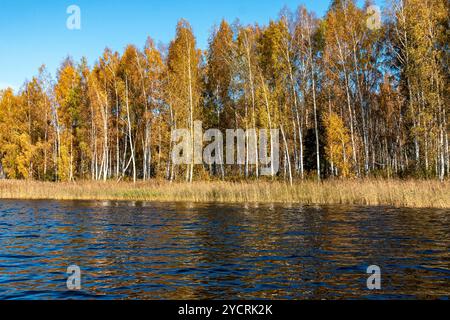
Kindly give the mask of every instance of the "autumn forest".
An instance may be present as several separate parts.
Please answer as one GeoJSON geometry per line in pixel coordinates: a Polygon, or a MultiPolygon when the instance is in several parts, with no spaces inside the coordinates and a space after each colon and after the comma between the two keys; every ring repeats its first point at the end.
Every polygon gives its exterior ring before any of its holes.
{"type": "Polygon", "coordinates": [[[106,49],[96,62],[76,61],[69,57],[63,61],[54,80],[45,65],[15,93],[12,89],[0,90],[0,178],[46,181],[116,180],[127,181],[162,179],[173,181],[259,179],[259,167],[246,160],[244,165],[175,165],[171,159],[171,130],[179,128],[192,128],[195,120],[203,121],[204,129],[263,128],[280,130],[280,171],[274,179],[290,182],[305,179],[358,178],[423,178],[444,180],[450,176],[449,125],[450,104],[449,67],[449,3],[445,0],[387,0],[381,28],[369,28],[368,2],[360,8],[351,0],[333,0],[325,16],[320,18],[302,6],[295,10],[281,9],[278,19],[266,25],[243,25],[238,22],[223,21],[213,29],[207,50],[197,48],[195,34],[187,20],[179,20],[174,40],[168,45],[157,45],[150,37],[143,47],[128,45],[121,53],[106,49]]]}

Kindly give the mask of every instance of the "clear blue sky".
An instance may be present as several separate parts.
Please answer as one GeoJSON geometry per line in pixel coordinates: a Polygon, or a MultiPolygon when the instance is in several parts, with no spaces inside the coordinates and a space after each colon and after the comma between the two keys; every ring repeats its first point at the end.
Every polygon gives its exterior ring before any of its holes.
{"type": "Polygon", "coordinates": [[[245,24],[257,22],[263,24],[277,17],[280,10],[285,6],[294,9],[302,3],[309,9],[314,11],[321,17],[328,8],[330,0],[127,0],[38,0],[0,0],[0,89],[10,85],[17,90],[25,80],[36,74],[40,65],[45,64],[53,75],[63,59],[69,55],[78,60],[85,55],[91,66],[102,53],[105,47],[120,51],[129,43],[142,47],[147,37],[151,36],[156,42],[169,43],[174,36],[176,23],[181,18],[187,19],[193,27],[200,48],[206,49],[208,38],[214,24],[219,24],[223,17],[231,22],[238,18],[245,24]],[[82,30],[73,31],[66,29],[66,21],[69,16],[66,12],[68,6],[73,4],[81,8],[82,30]]]}

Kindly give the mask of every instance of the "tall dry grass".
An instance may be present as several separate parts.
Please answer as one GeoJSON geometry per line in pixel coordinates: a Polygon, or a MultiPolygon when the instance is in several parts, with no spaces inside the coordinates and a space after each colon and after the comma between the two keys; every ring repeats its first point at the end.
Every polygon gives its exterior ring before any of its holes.
{"type": "Polygon", "coordinates": [[[307,205],[339,205],[390,206],[420,208],[450,208],[450,182],[426,181],[411,180],[407,181],[391,180],[337,180],[320,183],[310,181],[297,183],[293,186],[280,182],[216,182],[172,183],[159,181],[134,183],[122,182],[92,182],[58,183],[0,180],[0,199],[79,200],[119,200],[177,202],[262,203],[297,203],[307,205]]]}

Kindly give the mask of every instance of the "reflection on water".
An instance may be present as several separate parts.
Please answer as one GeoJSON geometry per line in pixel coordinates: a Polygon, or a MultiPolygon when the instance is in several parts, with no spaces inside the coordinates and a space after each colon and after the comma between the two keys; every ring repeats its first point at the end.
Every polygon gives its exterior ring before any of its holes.
{"type": "Polygon", "coordinates": [[[448,210],[417,210],[384,208],[223,205],[78,202],[0,201],[0,299],[275,299],[332,299],[449,298],[450,292],[450,223],[448,210]],[[66,288],[66,268],[74,263],[82,268],[82,292],[68,292],[66,288]],[[366,290],[367,267],[374,264],[382,268],[382,290],[377,292],[366,290]]]}

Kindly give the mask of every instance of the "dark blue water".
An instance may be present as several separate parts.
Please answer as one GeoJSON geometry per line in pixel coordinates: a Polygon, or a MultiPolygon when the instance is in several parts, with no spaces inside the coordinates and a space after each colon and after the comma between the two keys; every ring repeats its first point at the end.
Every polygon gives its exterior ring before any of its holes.
{"type": "Polygon", "coordinates": [[[449,299],[450,292],[450,212],[446,210],[420,210],[383,208],[222,205],[29,201],[0,201],[0,299],[361,299],[449,299]],[[371,265],[378,265],[382,271],[382,288],[378,291],[367,290],[367,267],[371,265]],[[81,268],[81,291],[74,292],[67,289],[67,266],[76,264],[81,268]]]}

